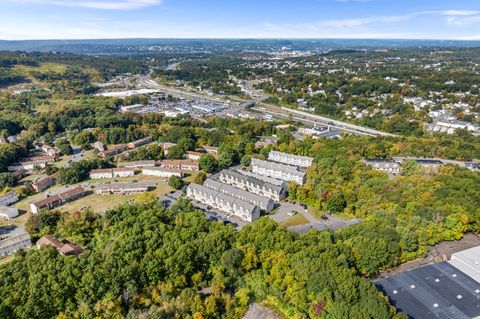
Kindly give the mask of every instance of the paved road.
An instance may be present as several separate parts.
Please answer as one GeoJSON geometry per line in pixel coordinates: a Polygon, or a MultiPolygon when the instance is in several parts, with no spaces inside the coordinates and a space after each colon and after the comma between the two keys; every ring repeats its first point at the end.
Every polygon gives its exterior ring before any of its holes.
{"type": "MultiPolygon", "coordinates": [[[[352,133],[371,136],[396,136],[396,135],[356,125],[341,121],[335,120],[322,116],[278,106],[264,103],[257,99],[255,103],[265,109],[256,108],[256,110],[277,115],[295,119],[308,124],[320,124],[352,133]]],[[[144,87],[148,88],[152,88],[164,91],[168,93],[192,98],[209,100],[215,102],[222,102],[226,100],[223,96],[202,94],[193,92],[189,92],[179,89],[159,84],[146,76],[144,76],[138,79],[138,83],[144,87]]],[[[238,102],[246,102],[246,101],[234,98],[238,102]]]]}

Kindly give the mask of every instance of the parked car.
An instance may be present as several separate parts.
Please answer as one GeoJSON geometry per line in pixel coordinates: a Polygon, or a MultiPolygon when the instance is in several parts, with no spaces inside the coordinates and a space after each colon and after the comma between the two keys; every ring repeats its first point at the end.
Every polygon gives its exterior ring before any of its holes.
{"type": "Polygon", "coordinates": [[[299,212],[293,211],[291,211],[287,213],[289,216],[293,216],[297,214],[299,212]]]}
{"type": "Polygon", "coordinates": [[[322,218],[320,219],[324,220],[328,220],[328,217],[325,215],[324,215],[320,217],[322,218]]]}

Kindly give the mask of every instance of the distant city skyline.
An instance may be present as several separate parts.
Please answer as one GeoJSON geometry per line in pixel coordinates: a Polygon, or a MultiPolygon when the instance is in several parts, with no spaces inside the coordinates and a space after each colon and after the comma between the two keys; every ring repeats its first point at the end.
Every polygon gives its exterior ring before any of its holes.
{"type": "Polygon", "coordinates": [[[302,0],[295,1],[277,0],[245,0],[239,1],[209,0],[53,0],[0,0],[0,11],[2,15],[0,22],[0,40],[52,39],[150,38],[308,38],[427,39],[480,40],[480,1],[414,0],[302,0]]]}

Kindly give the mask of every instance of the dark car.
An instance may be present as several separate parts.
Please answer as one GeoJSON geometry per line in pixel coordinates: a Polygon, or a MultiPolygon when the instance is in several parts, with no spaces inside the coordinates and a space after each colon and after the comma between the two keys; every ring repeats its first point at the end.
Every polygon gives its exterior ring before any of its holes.
{"type": "Polygon", "coordinates": [[[214,216],[209,216],[207,219],[209,222],[218,221],[218,218],[214,216]]]}
{"type": "Polygon", "coordinates": [[[324,220],[328,220],[328,217],[325,215],[324,215],[320,217],[322,218],[320,219],[324,220]]]}

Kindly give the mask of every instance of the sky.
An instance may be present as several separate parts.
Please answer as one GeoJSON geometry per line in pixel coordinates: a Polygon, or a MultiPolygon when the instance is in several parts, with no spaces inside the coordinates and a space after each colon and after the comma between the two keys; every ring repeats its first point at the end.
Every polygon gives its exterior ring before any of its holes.
{"type": "Polygon", "coordinates": [[[0,39],[9,40],[42,39],[154,38],[363,38],[480,40],[480,0],[0,0],[0,39]]]}

